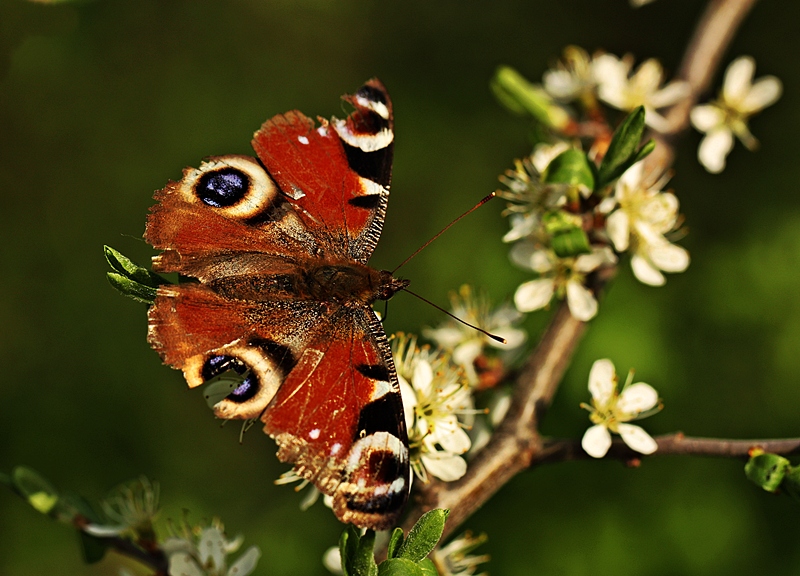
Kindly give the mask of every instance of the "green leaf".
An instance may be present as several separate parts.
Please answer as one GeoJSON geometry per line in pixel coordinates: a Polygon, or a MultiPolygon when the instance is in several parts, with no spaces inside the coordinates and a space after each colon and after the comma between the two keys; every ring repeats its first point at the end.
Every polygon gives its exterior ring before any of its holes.
{"type": "Polygon", "coordinates": [[[577,227],[551,236],[551,244],[556,255],[562,258],[569,257],[573,257],[578,255],[591,253],[591,246],[587,235],[582,229],[577,227]]]}
{"type": "Polygon", "coordinates": [[[433,561],[429,558],[424,558],[418,565],[423,576],[439,576],[438,572],[433,561]]]}
{"type": "Polygon", "coordinates": [[[397,558],[404,558],[414,562],[418,562],[425,558],[434,548],[441,537],[449,511],[445,509],[434,509],[422,515],[415,525],[411,529],[397,554],[397,558]]]}
{"type": "Polygon", "coordinates": [[[136,282],[120,274],[113,272],[108,272],[107,277],[112,286],[124,295],[137,301],[147,304],[152,304],[156,296],[156,289],[136,282]]]}
{"type": "Polygon", "coordinates": [[[79,536],[83,559],[86,564],[91,564],[102,560],[109,547],[107,541],[90,535],[84,532],[80,531],[79,536]]]}
{"type": "Polygon", "coordinates": [[[584,187],[589,190],[594,190],[594,175],[591,167],[591,163],[584,152],[580,150],[572,148],[563,152],[550,162],[543,176],[542,180],[547,183],[557,183],[566,184],[571,186],[584,187]]]}
{"type": "Polygon", "coordinates": [[[116,250],[108,246],[104,246],[104,253],[108,263],[115,272],[107,272],[107,277],[112,286],[124,295],[142,303],[153,304],[158,286],[169,283],[166,279],[136,264],[131,260],[116,250]]]}
{"type": "Polygon", "coordinates": [[[571,119],[564,109],[554,103],[551,98],[542,87],[532,84],[514,69],[503,65],[496,72],[491,82],[491,88],[498,100],[511,111],[520,114],[529,114],[543,124],[556,128],[561,128],[567,125],[571,119]]]}
{"type": "Polygon", "coordinates": [[[592,252],[588,237],[581,226],[580,217],[563,211],[558,210],[543,214],[542,219],[546,232],[551,236],[551,245],[556,255],[562,258],[575,256],[592,252]]]}
{"type": "Polygon", "coordinates": [[[349,525],[340,537],[339,548],[342,561],[342,568],[345,576],[377,576],[378,568],[374,558],[374,552],[375,532],[369,529],[363,536],[359,536],[358,529],[349,525]]]}
{"type": "Polygon", "coordinates": [[[360,539],[352,567],[352,572],[353,576],[377,576],[378,572],[378,568],[374,556],[375,531],[367,530],[365,534],[360,539]]]}
{"type": "Polygon", "coordinates": [[[155,288],[162,284],[168,283],[164,278],[159,275],[154,273],[147,269],[136,264],[118,251],[108,246],[104,246],[104,253],[107,261],[113,270],[141,284],[155,288]]]}
{"type": "Polygon", "coordinates": [[[596,184],[596,189],[602,188],[620,176],[634,163],[648,154],[655,146],[649,142],[639,150],[639,146],[645,127],[645,114],[644,107],[640,106],[628,115],[614,133],[612,140],[598,170],[598,178],[596,184]]]}
{"type": "Polygon", "coordinates": [[[352,525],[348,525],[341,535],[339,543],[339,548],[344,576],[354,576],[354,573],[350,572],[356,556],[360,537],[356,528],[352,525]]]}
{"type": "MultiPolygon", "coordinates": [[[[378,576],[425,576],[426,574],[417,563],[405,558],[393,558],[382,562],[378,569],[378,576]]],[[[433,574],[437,574],[434,570],[433,574]]]]}
{"type": "Polygon", "coordinates": [[[397,557],[399,550],[403,543],[404,538],[404,534],[402,528],[397,527],[393,531],[390,538],[387,549],[387,554],[388,558],[393,558],[397,557]]]}
{"type": "Polygon", "coordinates": [[[787,459],[775,454],[765,453],[760,453],[751,457],[745,466],[745,473],[747,478],[764,489],[769,492],[775,492],[783,481],[790,463],[787,459]]]}
{"type": "Polygon", "coordinates": [[[50,483],[34,470],[23,466],[18,466],[13,469],[11,475],[11,483],[15,490],[35,509],[43,514],[50,514],[59,501],[58,493],[50,483]]]}
{"type": "Polygon", "coordinates": [[[789,466],[784,478],[781,488],[786,491],[786,493],[796,500],[800,501],[800,466],[789,466]]]}

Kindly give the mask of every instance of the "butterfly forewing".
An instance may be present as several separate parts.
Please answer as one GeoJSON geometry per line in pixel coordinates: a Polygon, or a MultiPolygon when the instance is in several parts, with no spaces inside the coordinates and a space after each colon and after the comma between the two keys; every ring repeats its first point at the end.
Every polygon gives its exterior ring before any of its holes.
{"type": "Polygon", "coordinates": [[[389,194],[393,140],[391,103],[381,83],[372,79],[354,94],[344,98],[356,108],[346,119],[314,122],[296,110],[270,119],[255,135],[253,143],[259,158],[224,156],[211,158],[155,194],[159,203],[151,209],[144,238],[163,253],[154,258],[154,270],[191,276],[196,281],[161,288],[149,313],[149,342],[169,365],[182,370],[191,387],[227,373],[239,374],[239,384],[214,407],[219,418],[262,418],[266,432],[279,442],[279,458],[295,464],[298,473],[334,499],[334,512],[343,521],[374,529],[385,529],[396,521],[409,492],[409,471],[407,439],[397,376],[385,334],[370,305],[376,298],[386,298],[406,284],[365,265],[380,235],[389,194]]]}

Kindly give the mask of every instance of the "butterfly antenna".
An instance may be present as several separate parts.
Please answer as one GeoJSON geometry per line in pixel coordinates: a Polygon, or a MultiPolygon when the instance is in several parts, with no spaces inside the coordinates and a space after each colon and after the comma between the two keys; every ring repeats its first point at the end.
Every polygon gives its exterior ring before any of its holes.
{"type": "MultiPolygon", "coordinates": [[[[459,216],[447,225],[408,257],[390,272],[394,275],[396,271],[408,262],[420,252],[440,236],[452,226],[463,218],[471,213],[495,197],[497,193],[493,192],[482,199],[474,206],[459,216]]],[[[483,331],[477,328],[476,329],[483,332],[483,331]]],[[[440,309],[439,307],[434,305],[436,307],[440,309]]]]}
{"type": "Polygon", "coordinates": [[[505,344],[507,343],[506,339],[491,333],[479,327],[469,323],[427,299],[405,288],[403,291],[423,301],[449,316],[460,323],[478,331],[490,338],[500,343],[505,344]]]}

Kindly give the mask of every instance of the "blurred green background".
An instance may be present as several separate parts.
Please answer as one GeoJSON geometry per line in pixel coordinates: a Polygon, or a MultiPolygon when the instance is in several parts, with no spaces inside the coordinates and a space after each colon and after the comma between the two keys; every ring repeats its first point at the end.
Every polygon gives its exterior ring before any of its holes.
{"type": "MultiPolygon", "coordinates": [[[[180,374],[163,366],[145,342],[145,308],[118,295],[106,282],[102,245],[109,244],[144,264],[153,251],[140,239],[153,192],[207,155],[250,152],[251,133],[268,117],[296,107],[312,116],[342,114],[338,97],[376,75],[389,87],[396,111],[396,151],[392,202],[373,265],[391,268],[476,200],[497,187],[496,177],[530,149],[527,123],[499,108],[487,85],[496,66],[508,63],[536,81],[569,43],[659,59],[674,72],[704,1],[662,0],[636,11],[624,0],[502,1],[231,0],[107,0],[49,5],[0,0],[0,345],[7,362],[0,385],[0,470],[27,463],[62,488],[98,498],[117,483],[144,474],[161,483],[165,519],[222,517],[231,535],[242,533],[263,552],[258,575],[326,574],[319,558],[338,538],[341,527],[321,504],[300,514],[298,494],[272,482],[286,467],[277,463],[273,441],[254,430],[238,445],[238,426],[218,427],[199,393],[188,392],[180,374]]],[[[543,426],[547,434],[579,437],[590,423],[577,403],[588,400],[586,380],[592,360],[610,356],[622,373],[632,366],[663,395],[667,409],[645,423],[649,431],[739,438],[800,436],[800,202],[796,140],[800,131],[800,70],[796,62],[800,4],[783,2],[758,3],[724,58],[753,54],[760,74],[774,73],[784,81],[784,97],[750,125],[763,146],[755,155],[737,145],[722,176],[710,176],[696,163],[697,132],[683,138],[672,183],[687,218],[692,266],[658,290],[637,283],[626,264],[607,296],[543,426]]],[[[741,461],[656,456],[635,471],[612,461],[571,463],[540,468],[511,482],[465,527],[489,534],[490,571],[495,575],[682,574],[795,573],[800,562],[800,504],[759,491],[744,479],[741,461]]],[[[497,301],[509,297],[526,274],[510,267],[500,237],[507,228],[497,201],[460,223],[403,269],[416,291],[445,305],[448,291],[466,282],[485,288],[497,301]]],[[[80,562],[75,533],[36,514],[14,495],[0,489],[0,575],[118,574],[119,556],[87,568],[80,562]]],[[[414,331],[443,320],[440,313],[401,293],[392,303],[386,329],[414,331]]],[[[533,342],[547,315],[542,312],[527,321],[533,342]]]]}

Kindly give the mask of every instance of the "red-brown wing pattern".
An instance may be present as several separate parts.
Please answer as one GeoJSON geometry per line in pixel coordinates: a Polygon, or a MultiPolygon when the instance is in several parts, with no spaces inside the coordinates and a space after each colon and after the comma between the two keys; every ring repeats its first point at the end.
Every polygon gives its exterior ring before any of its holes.
{"type": "Polygon", "coordinates": [[[311,119],[296,111],[277,116],[267,121],[255,135],[253,145],[260,159],[306,226],[316,237],[325,239],[322,246],[327,257],[346,258],[365,263],[373,252],[382,228],[390,187],[393,144],[393,120],[390,100],[382,84],[374,78],[346,100],[354,105],[355,111],[345,120],[323,121],[318,128],[311,119]]]}
{"type": "Polygon", "coordinates": [[[280,445],[279,458],[283,461],[293,462],[297,473],[313,482],[324,493],[334,495],[334,512],[343,521],[384,530],[394,524],[407,498],[410,482],[406,431],[399,386],[390,350],[380,323],[371,309],[365,308],[343,308],[332,318],[328,328],[311,340],[273,399],[263,417],[266,432],[276,439],[280,445]]]}
{"type": "Polygon", "coordinates": [[[154,258],[153,269],[162,272],[178,272],[199,282],[161,287],[149,312],[148,341],[168,364],[181,370],[192,388],[231,370],[241,375],[241,384],[214,407],[219,418],[263,418],[265,430],[279,442],[281,459],[295,464],[299,473],[333,496],[335,513],[343,521],[374,529],[388,528],[397,518],[407,498],[410,481],[406,430],[397,376],[383,329],[369,305],[377,298],[388,298],[406,284],[365,265],[380,235],[389,193],[393,134],[391,104],[383,86],[374,79],[346,98],[356,109],[344,120],[333,119],[318,126],[297,111],[268,120],[252,142],[261,160],[235,155],[213,157],[158,192],[146,226],[145,239],[163,253],[154,258]]]}

